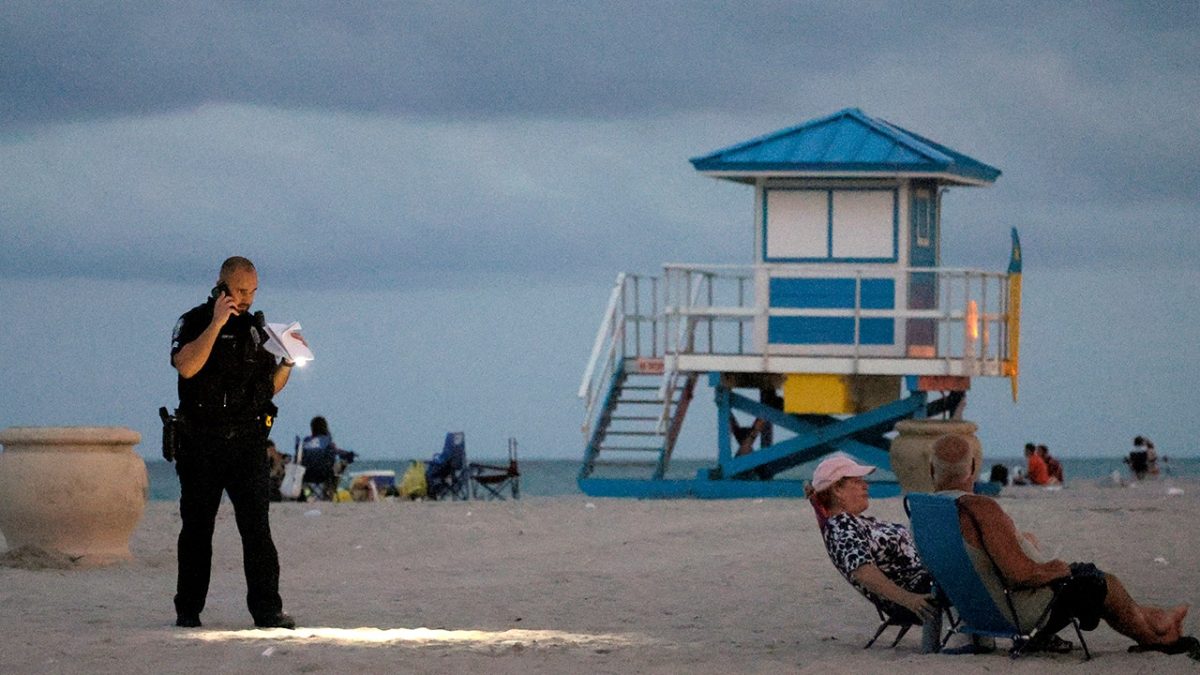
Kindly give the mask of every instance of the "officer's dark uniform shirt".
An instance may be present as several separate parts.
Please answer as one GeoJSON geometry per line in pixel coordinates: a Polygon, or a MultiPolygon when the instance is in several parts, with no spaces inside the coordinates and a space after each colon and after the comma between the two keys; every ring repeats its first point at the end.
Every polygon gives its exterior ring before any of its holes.
{"type": "MultiPolygon", "coordinates": [[[[276,365],[275,357],[262,347],[260,331],[253,329],[253,317],[244,313],[229,318],[220,331],[208,359],[202,368],[190,378],[178,377],[178,389],[181,411],[198,413],[231,419],[252,417],[261,413],[269,406],[274,393],[273,377],[276,365]]],[[[211,323],[215,301],[210,300],[181,315],[173,331],[171,354],[172,359],[183,346],[197,339],[211,323]]]]}

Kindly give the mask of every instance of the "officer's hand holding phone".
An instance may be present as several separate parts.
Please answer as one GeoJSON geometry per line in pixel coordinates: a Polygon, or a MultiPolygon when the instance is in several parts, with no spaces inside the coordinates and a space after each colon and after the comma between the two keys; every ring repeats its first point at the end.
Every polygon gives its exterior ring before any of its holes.
{"type": "Polygon", "coordinates": [[[214,302],[212,324],[219,328],[224,326],[230,316],[235,316],[239,314],[236,301],[232,295],[228,286],[223,281],[213,288],[212,295],[214,302]]]}

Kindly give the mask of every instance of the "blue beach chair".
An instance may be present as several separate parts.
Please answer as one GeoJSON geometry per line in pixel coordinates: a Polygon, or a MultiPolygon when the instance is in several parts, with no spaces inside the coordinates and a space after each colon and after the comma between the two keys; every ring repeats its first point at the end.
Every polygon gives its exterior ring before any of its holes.
{"type": "Polygon", "coordinates": [[[430,460],[426,466],[427,496],[432,499],[443,499],[448,497],[454,500],[469,500],[470,479],[467,465],[464,432],[447,432],[443,449],[430,460]]]}
{"type": "MultiPolygon", "coordinates": [[[[958,622],[947,633],[942,646],[957,632],[965,634],[1012,640],[1011,658],[1017,658],[1036,637],[1048,637],[1039,634],[1050,618],[1057,599],[1057,592],[1048,604],[1046,609],[1033,625],[1021,625],[1012,597],[1012,590],[1005,584],[1004,591],[1007,607],[999,606],[984,584],[970,558],[960,530],[958,504],[953,496],[912,493],[905,498],[905,508],[910,516],[915,543],[925,565],[935,579],[938,586],[950,599],[958,615],[958,622]]],[[[1071,622],[1080,641],[1085,660],[1091,658],[1077,619],[1071,618],[1071,622]]],[[[992,561],[998,578],[1004,579],[992,561]]],[[[972,522],[979,532],[979,525],[972,517],[972,522]]]]}

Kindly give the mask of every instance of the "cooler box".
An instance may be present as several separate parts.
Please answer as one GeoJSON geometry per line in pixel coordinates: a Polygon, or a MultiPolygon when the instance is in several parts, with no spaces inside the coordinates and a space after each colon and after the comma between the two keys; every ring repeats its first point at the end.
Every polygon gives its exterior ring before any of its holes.
{"type": "Polygon", "coordinates": [[[364,471],[358,471],[349,473],[352,485],[355,478],[361,477],[365,477],[373,483],[381,495],[385,493],[389,488],[395,487],[396,483],[396,472],[393,470],[368,470],[364,471]]]}

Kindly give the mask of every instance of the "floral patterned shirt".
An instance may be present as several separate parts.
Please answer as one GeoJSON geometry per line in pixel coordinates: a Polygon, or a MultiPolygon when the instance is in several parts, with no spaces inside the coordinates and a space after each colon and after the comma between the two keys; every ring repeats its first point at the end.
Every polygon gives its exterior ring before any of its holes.
{"type": "Polygon", "coordinates": [[[869,516],[857,516],[847,513],[841,513],[828,519],[824,534],[824,540],[831,560],[845,578],[861,592],[876,603],[894,607],[894,604],[868,591],[850,576],[860,567],[869,563],[875,564],[886,577],[898,586],[912,592],[929,593],[933,579],[924,567],[908,529],[902,525],[881,521],[869,516]]]}

